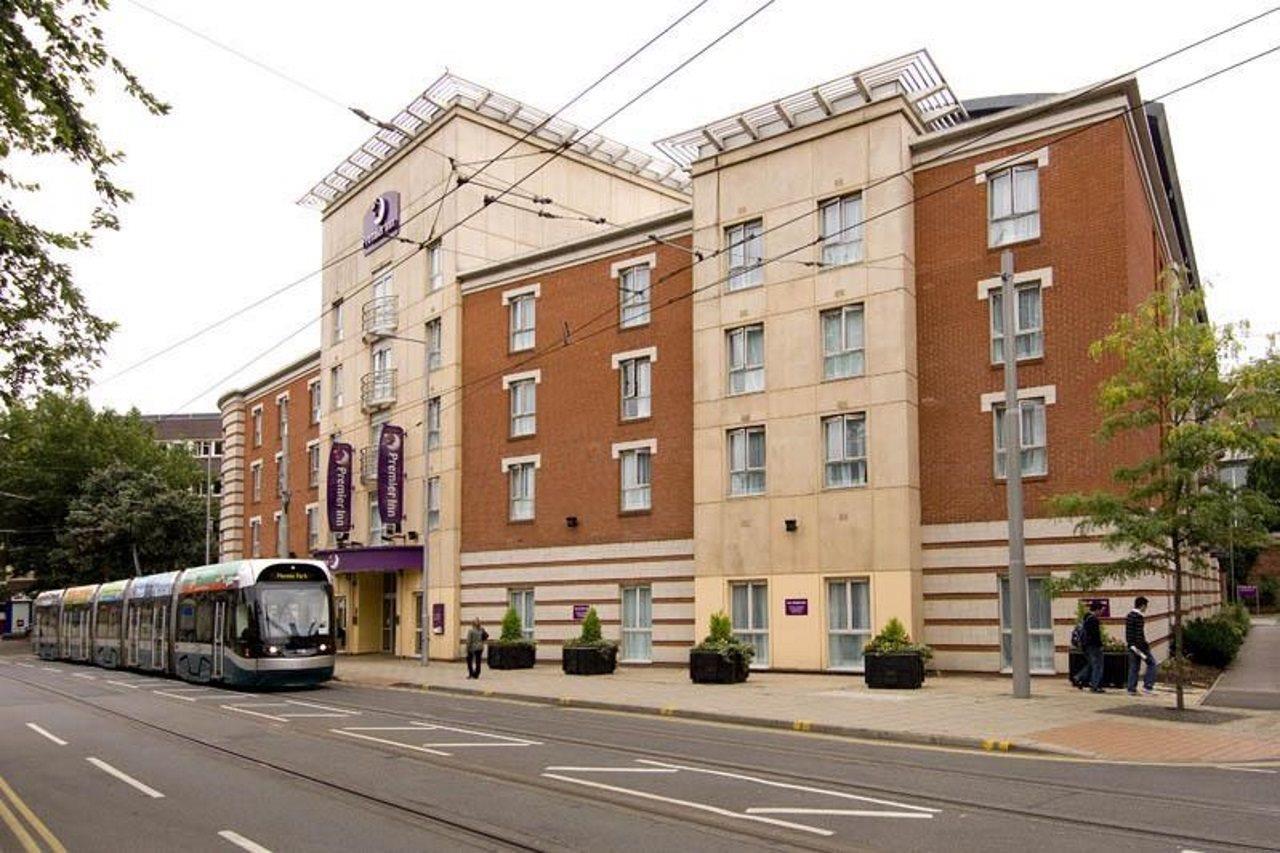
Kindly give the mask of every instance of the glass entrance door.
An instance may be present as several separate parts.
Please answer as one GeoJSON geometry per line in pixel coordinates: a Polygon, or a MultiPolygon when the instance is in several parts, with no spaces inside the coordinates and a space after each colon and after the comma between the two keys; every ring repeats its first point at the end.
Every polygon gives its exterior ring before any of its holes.
{"type": "Polygon", "coordinates": [[[398,574],[393,572],[383,573],[382,645],[381,643],[381,652],[395,654],[395,640],[397,616],[397,588],[398,574]]]}
{"type": "Polygon", "coordinates": [[[767,668],[770,661],[767,584],[762,581],[731,584],[731,616],[734,635],[740,640],[754,646],[755,653],[751,666],[755,668],[767,668]]]}
{"type": "Polygon", "coordinates": [[[337,650],[345,651],[346,647],[347,631],[347,598],[345,595],[335,596],[334,605],[335,605],[336,641],[337,650]]]}

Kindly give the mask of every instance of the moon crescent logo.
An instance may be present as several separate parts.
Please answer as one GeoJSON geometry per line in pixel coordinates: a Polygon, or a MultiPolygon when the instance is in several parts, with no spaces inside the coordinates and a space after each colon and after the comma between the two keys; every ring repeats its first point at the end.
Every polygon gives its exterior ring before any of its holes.
{"type": "Polygon", "coordinates": [[[350,454],[345,448],[337,451],[334,456],[335,462],[339,465],[345,465],[349,462],[350,454]]]}
{"type": "Polygon", "coordinates": [[[387,432],[385,439],[385,444],[389,451],[394,452],[399,452],[402,446],[403,440],[402,436],[398,433],[387,432]]]}
{"type": "Polygon", "coordinates": [[[338,554],[330,554],[326,561],[327,564],[330,569],[337,569],[340,562],[340,558],[338,554]]]}
{"type": "Polygon", "coordinates": [[[374,202],[372,208],[373,219],[375,223],[380,226],[384,224],[389,211],[388,199],[384,196],[379,196],[374,202]]]}

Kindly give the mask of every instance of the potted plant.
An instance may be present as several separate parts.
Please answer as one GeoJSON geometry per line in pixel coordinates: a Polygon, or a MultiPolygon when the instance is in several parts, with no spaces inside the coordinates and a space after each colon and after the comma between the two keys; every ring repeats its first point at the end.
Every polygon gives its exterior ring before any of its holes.
{"type": "Polygon", "coordinates": [[[734,637],[729,616],[722,612],[710,616],[710,630],[708,636],[690,651],[690,677],[694,683],[720,683],[724,684],[744,682],[749,677],[749,667],[754,655],[754,647],[734,637]]]}
{"type": "Polygon", "coordinates": [[[594,607],[588,610],[583,622],[581,636],[566,640],[562,649],[562,667],[565,674],[584,675],[609,674],[615,671],[617,663],[618,643],[603,639],[599,618],[594,607]]]}
{"type": "MultiPolygon", "coordinates": [[[[1103,644],[1104,656],[1103,676],[1100,687],[1125,688],[1127,679],[1128,655],[1124,642],[1111,636],[1101,621],[1099,626],[1103,644]]],[[[1072,644],[1068,656],[1068,677],[1071,678],[1085,667],[1085,658],[1083,650],[1072,644]]],[[[1083,600],[1078,603],[1076,616],[1077,624],[1082,622],[1087,609],[1087,603],[1083,600]]]]}
{"type": "Polygon", "coordinates": [[[869,688],[895,688],[916,689],[922,686],[924,678],[924,662],[932,656],[932,650],[926,645],[913,642],[901,621],[895,617],[890,619],[883,629],[864,647],[865,661],[865,682],[869,688]]]}
{"type": "Polygon", "coordinates": [[[515,608],[509,608],[502,621],[501,634],[498,640],[489,640],[487,661],[490,669],[498,670],[532,668],[535,664],[536,652],[536,644],[523,636],[521,619],[515,608]]]}

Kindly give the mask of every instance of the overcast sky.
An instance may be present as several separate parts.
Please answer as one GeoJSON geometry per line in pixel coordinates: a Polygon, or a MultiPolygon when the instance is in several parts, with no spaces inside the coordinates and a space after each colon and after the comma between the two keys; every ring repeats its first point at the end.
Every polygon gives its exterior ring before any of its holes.
{"type": "MultiPolygon", "coordinates": [[[[74,264],[94,311],[119,323],[91,393],[95,403],[150,412],[172,412],[320,312],[318,276],[222,328],[115,380],[104,380],[180,337],[319,267],[320,214],[294,204],[306,190],[369,135],[370,128],[345,111],[153,16],[128,0],[116,0],[102,21],[111,47],[174,111],[157,119],[116,93],[103,90],[90,109],[110,142],[129,156],[118,177],[137,197],[123,212],[121,232],[103,235],[74,264]]],[[[1181,3],[1153,2],[1079,2],[1047,8],[1033,3],[866,3],[843,0],[779,0],[757,18],[601,130],[619,141],[645,148],[655,139],[917,48],[927,48],[959,97],[1069,90],[1117,74],[1265,8],[1254,2],[1181,3]]],[[[446,69],[550,112],[692,4],[695,0],[648,0],[644,3],[574,2],[330,2],[323,0],[185,2],[145,0],[148,5],[345,103],[389,119],[446,69]]],[[[1255,333],[1280,330],[1273,247],[1280,179],[1269,164],[1280,132],[1280,113],[1272,107],[1280,70],[1280,53],[1166,101],[1195,247],[1216,322],[1251,318],[1255,333]]],[[[565,115],[589,127],[757,5],[761,0],[712,0],[688,21],[565,115]]],[[[1280,13],[1139,75],[1146,98],[1280,43],[1280,13]]],[[[319,345],[315,324],[184,409],[213,410],[217,395],[251,382],[319,345]]],[[[63,180],[47,184],[38,209],[57,225],[82,225],[70,215],[88,210],[85,189],[63,180]]]]}

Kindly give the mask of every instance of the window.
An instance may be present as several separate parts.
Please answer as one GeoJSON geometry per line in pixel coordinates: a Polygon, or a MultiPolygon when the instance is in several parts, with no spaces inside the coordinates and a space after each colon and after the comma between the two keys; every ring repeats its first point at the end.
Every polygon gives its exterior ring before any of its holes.
{"type": "Polygon", "coordinates": [[[647,324],[650,320],[651,293],[649,265],[645,263],[621,270],[619,276],[620,328],[627,328],[647,324]]]}
{"type": "Polygon", "coordinates": [[[335,411],[341,408],[344,404],[343,377],[343,369],[342,365],[336,365],[330,369],[331,403],[331,410],[335,411]]]}
{"type": "Polygon", "coordinates": [[[733,291],[760,285],[763,281],[763,229],[762,220],[756,220],[725,228],[725,250],[728,255],[728,290],[733,291]]]}
{"type": "Polygon", "coordinates": [[[532,461],[511,465],[508,470],[509,484],[509,519],[513,521],[533,520],[534,516],[535,502],[535,466],[532,461]]]}
{"type": "MultiPolygon", "coordinates": [[[[1027,577],[1028,591],[1028,624],[1030,668],[1032,672],[1054,673],[1054,642],[1051,597],[1043,577],[1027,577]]],[[[1003,669],[1010,669],[1012,658],[1012,624],[1010,591],[1008,576],[1000,577],[1001,625],[1001,664],[1003,669]]]]}
{"type": "Polygon", "coordinates": [[[989,208],[989,246],[996,247],[1040,236],[1040,225],[1038,179],[1038,166],[1035,162],[1014,166],[990,173],[987,177],[989,208]]]}
{"type": "Polygon", "coordinates": [[[332,303],[332,310],[331,344],[338,344],[343,340],[344,330],[344,302],[340,299],[332,303]]]}
{"type": "Polygon", "coordinates": [[[262,526],[260,518],[252,518],[250,521],[250,557],[257,558],[261,556],[261,528],[262,526]]]}
{"type": "Polygon", "coordinates": [[[432,477],[428,479],[427,496],[427,530],[436,530],[440,528],[441,505],[441,486],[439,477],[432,477]]]}
{"type": "Polygon", "coordinates": [[[763,494],[765,490],[765,429],[761,426],[728,430],[729,484],[729,495],[748,495],[763,494]]]}
{"type": "Polygon", "coordinates": [[[310,422],[313,425],[319,423],[321,418],[321,392],[319,378],[308,383],[310,422]]]}
{"type": "Polygon", "coordinates": [[[318,487],[320,475],[320,447],[318,443],[312,443],[307,446],[308,460],[308,483],[309,487],[318,487]]]}
{"type": "Polygon", "coordinates": [[[536,428],[536,381],[531,378],[510,382],[511,420],[511,436],[515,437],[535,434],[536,428]]]}
{"type": "Polygon", "coordinates": [[[253,443],[255,447],[261,446],[263,441],[263,414],[261,406],[256,406],[251,410],[251,414],[253,437],[253,443]]]}
{"type": "Polygon", "coordinates": [[[842,579],[828,581],[827,585],[829,668],[836,670],[861,670],[864,665],[864,645],[871,637],[871,626],[868,581],[842,579]]]}
{"type": "Polygon", "coordinates": [[[184,597],[179,601],[178,615],[176,629],[176,639],[180,642],[193,642],[196,638],[196,622],[197,600],[192,597],[184,597]]]}
{"type": "Polygon", "coordinates": [[[728,367],[728,393],[732,395],[762,391],[765,383],[764,370],[764,332],[762,323],[730,330],[726,332],[726,343],[728,367]]]}
{"type": "Polygon", "coordinates": [[[393,352],[390,345],[384,345],[373,350],[371,354],[371,371],[375,377],[382,379],[389,376],[389,372],[393,367],[393,352]]]}
{"type": "Polygon", "coordinates": [[[866,420],[864,414],[845,414],[822,419],[824,442],[824,486],[828,488],[842,488],[867,484],[866,420]]]}
{"type": "Polygon", "coordinates": [[[318,507],[309,505],[306,509],[306,518],[308,551],[313,552],[318,549],[320,543],[319,522],[319,514],[318,507]]]}
{"type": "Polygon", "coordinates": [[[394,272],[392,267],[386,266],[374,273],[371,288],[371,304],[375,304],[393,294],[393,280],[394,272]]]}
{"type": "Polygon", "coordinates": [[[734,636],[741,641],[754,645],[755,654],[751,668],[767,667],[769,663],[769,645],[767,584],[763,582],[750,582],[731,584],[731,618],[734,636]]]}
{"type": "Polygon", "coordinates": [[[368,545],[373,546],[382,544],[384,530],[381,518],[379,514],[376,491],[372,491],[369,496],[369,526],[368,545]]]}
{"type": "Polygon", "coordinates": [[[647,356],[623,360],[619,364],[621,387],[621,417],[625,420],[644,418],[651,416],[651,382],[652,360],[647,356]]]}
{"type": "Polygon", "coordinates": [[[222,440],[215,440],[213,444],[213,455],[220,457],[224,454],[223,453],[224,444],[222,440]]]}
{"type": "MultiPolygon", "coordinates": [[[[1042,290],[1040,281],[1017,284],[1015,288],[1015,353],[1018,360],[1043,356],[1042,290]]],[[[1000,287],[989,290],[991,337],[991,359],[994,364],[1004,363],[1004,322],[1003,295],[1000,287]]]]}
{"type": "Polygon", "coordinates": [[[262,492],[262,465],[261,461],[256,461],[250,465],[251,487],[251,493],[253,501],[260,501],[262,492]]]}
{"type": "Polygon", "coordinates": [[[533,640],[535,632],[535,612],[534,589],[512,589],[508,591],[509,607],[515,609],[521,620],[522,632],[523,637],[528,640],[533,640]]]}
{"type": "Polygon", "coordinates": [[[428,399],[427,414],[427,443],[428,449],[437,449],[441,443],[441,399],[438,395],[428,399]]]}
{"type": "Polygon", "coordinates": [[[623,511],[643,510],[651,508],[651,451],[645,447],[621,451],[619,455],[621,470],[621,507],[623,511]]]}
{"type": "Polygon", "coordinates": [[[439,290],[443,284],[443,252],[441,243],[438,239],[427,247],[427,257],[429,281],[429,291],[439,290]]]}
{"type": "Polygon", "coordinates": [[[436,318],[426,323],[426,335],[427,365],[429,370],[438,369],[442,363],[442,335],[441,318],[436,318]]]}
{"type": "Polygon", "coordinates": [[[512,352],[532,349],[535,345],[536,303],[536,297],[531,293],[511,299],[509,306],[510,336],[509,346],[512,352]]]}
{"type": "Polygon", "coordinates": [[[414,653],[421,656],[423,639],[423,596],[421,592],[416,592],[413,594],[414,608],[414,629],[415,633],[414,644],[414,653]]]}
{"type": "Polygon", "coordinates": [[[621,659],[630,662],[650,662],[652,658],[652,587],[646,586],[622,587],[621,659]]]}
{"type": "Polygon", "coordinates": [[[827,201],[820,206],[820,220],[822,239],[822,263],[828,267],[858,262],[863,258],[863,207],[861,194],[855,194],[827,201]]]}
{"type": "MultiPolygon", "coordinates": [[[[1045,412],[1045,398],[1032,398],[1019,401],[1020,414],[1021,470],[1023,477],[1047,474],[1047,458],[1045,412]]],[[[1003,419],[1005,408],[1004,403],[995,403],[992,408],[994,416],[995,474],[998,479],[1006,477],[1003,419]]]]}

